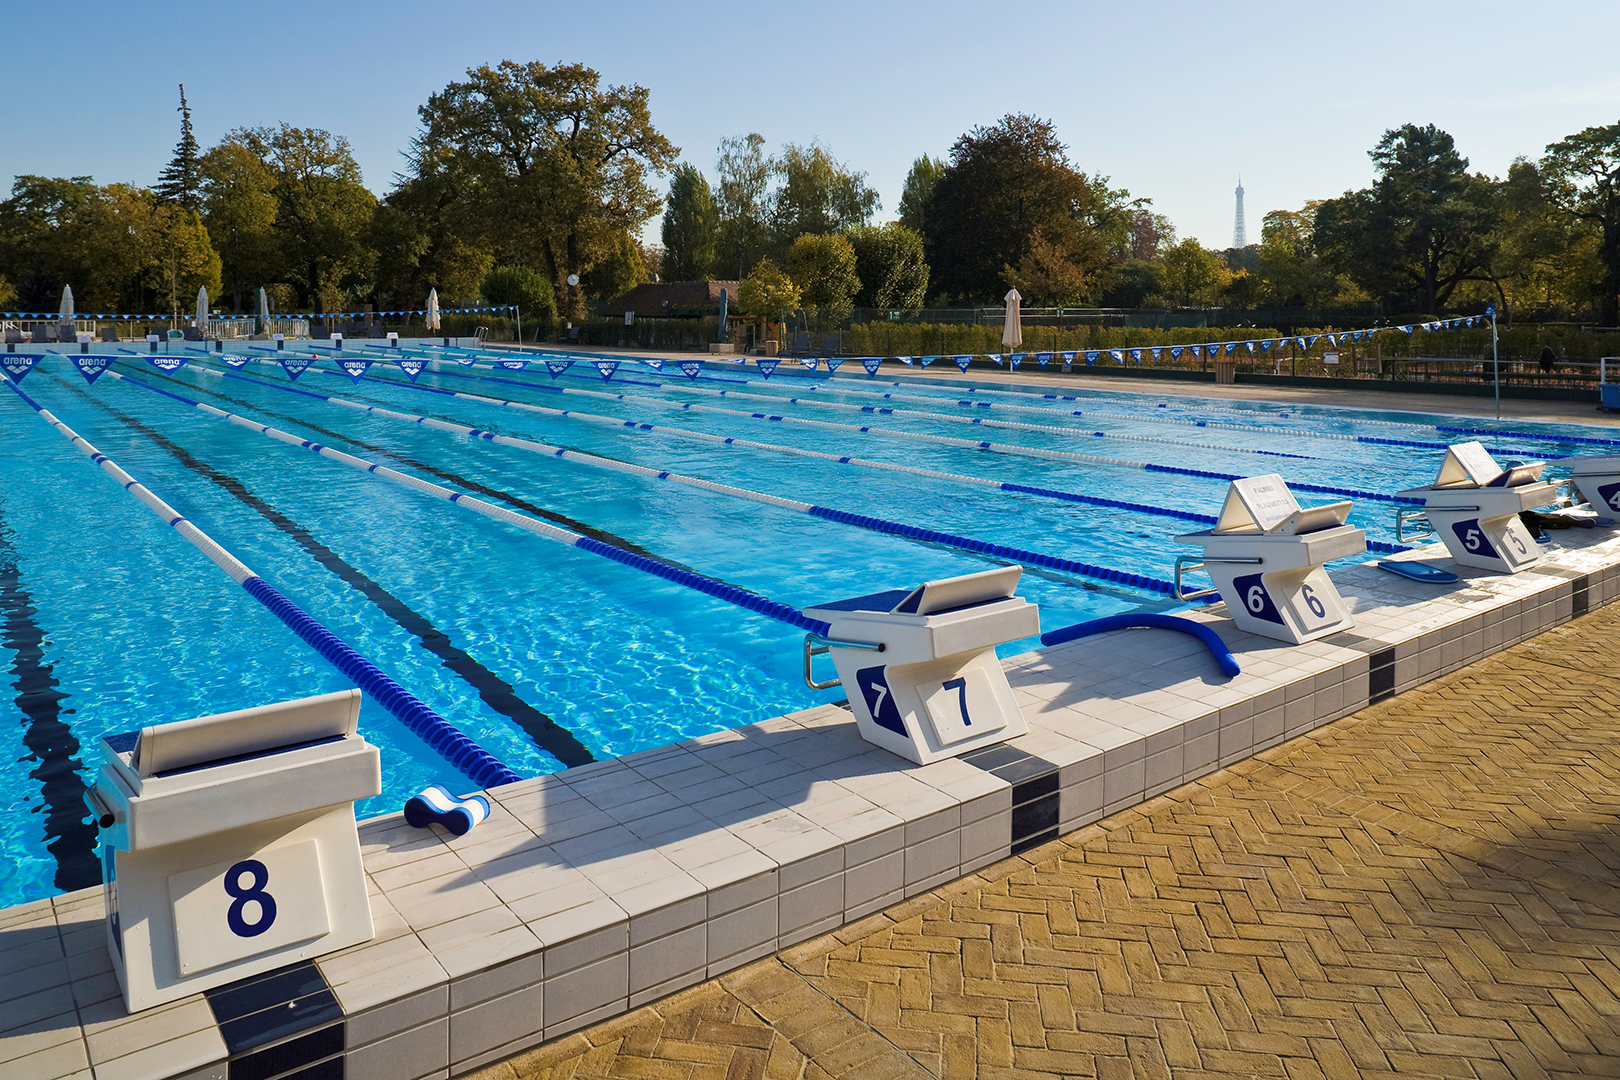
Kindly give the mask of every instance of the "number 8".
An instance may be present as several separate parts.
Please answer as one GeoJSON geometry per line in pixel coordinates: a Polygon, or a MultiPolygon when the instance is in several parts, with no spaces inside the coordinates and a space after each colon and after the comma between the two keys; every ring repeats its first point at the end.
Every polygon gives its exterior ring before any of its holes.
{"type": "Polygon", "coordinates": [[[225,893],[234,899],[227,910],[227,923],[232,932],[240,937],[254,937],[269,930],[276,919],[277,909],[274,899],[264,891],[269,879],[268,869],[260,860],[247,859],[238,862],[227,870],[224,880],[225,893]],[[259,906],[259,920],[249,925],[243,917],[243,910],[249,901],[256,901],[259,906]],[[252,875],[252,884],[245,889],[241,887],[239,879],[243,874],[252,875]]]}

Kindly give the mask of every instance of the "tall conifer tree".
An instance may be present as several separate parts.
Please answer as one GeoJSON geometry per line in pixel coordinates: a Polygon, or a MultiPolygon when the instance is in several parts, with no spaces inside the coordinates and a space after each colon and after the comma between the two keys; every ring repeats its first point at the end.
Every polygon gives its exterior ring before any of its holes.
{"type": "Polygon", "coordinates": [[[155,191],[161,201],[178,205],[192,211],[200,212],[202,201],[201,196],[202,174],[199,148],[193,132],[190,110],[181,83],[179,111],[182,115],[181,137],[172,160],[160,175],[155,191]]]}

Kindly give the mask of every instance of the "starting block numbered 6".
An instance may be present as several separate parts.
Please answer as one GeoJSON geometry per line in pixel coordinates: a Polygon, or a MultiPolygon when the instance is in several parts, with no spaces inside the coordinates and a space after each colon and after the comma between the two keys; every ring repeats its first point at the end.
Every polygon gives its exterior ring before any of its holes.
{"type": "Polygon", "coordinates": [[[1361,553],[1366,547],[1364,530],[1345,524],[1351,505],[1348,501],[1307,509],[1301,508],[1281,476],[1276,474],[1233,480],[1214,529],[1176,537],[1178,543],[1202,546],[1204,554],[1176,560],[1177,599],[1193,599],[1219,592],[1239,629],[1298,644],[1353,626],[1352,615],[1322,565],[1328,561],[1361,553]],[[1185,592],[1180,583],[1183,571],[1201,565],[1216,585],[1212,590],[1185,592]]]}
{"type": "Polygon", "coordinates": [[[102,763],[98,780],[86,797],[100,825],[108,941],[114,968],[131,1013],[255,974],[371,939],[373,928],[352,803],[380,792],[379,752],[356,733],[361,693],[348,691],[153,727],[101,739],[102,763]]]}
{"type": "MultiPolygon", "coordinates": [[[[1455,562],[1462,565],[1512,574],[1529,568],[1541,562],[1542,550],[1518,514],[1554,502],[1557,485],[1540,479],[1546,463],[1534,462],[1503,469],[1478,441],[1451,445],[1434,482],[1429,487],[1404,490],[1400,495],[1424,499],[1423,513],[1455,562]]],[[[1416,539],[1405,534],[1405,515],[1411,511],[1397,511],[1397,532],[1399,540],[1416,539]]]]}
{"type": "Polygon", "coordinates": [[[805,643],[805,677],[813,689],[844,685],[863,738],[922,765],[1025,734],[1028,729],[994,650],[996,645],[1039,633],[1038,608],[1012,594],[1023,568],[1014,566],[927,583],[912,590],[894,590],[806,608],[806,616],[831,623],[827,638],[808,634],[805,643]],[[839,674],[838,682],[815,683],[809,674],[812,652],[829,651],[839,674]]]}

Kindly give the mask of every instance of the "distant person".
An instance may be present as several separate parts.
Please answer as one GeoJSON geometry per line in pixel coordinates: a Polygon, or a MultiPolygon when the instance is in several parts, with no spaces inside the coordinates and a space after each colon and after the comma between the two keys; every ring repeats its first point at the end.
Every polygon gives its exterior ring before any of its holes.
{"type": "Polygon", "coordinates": [[[1558,360],[1553,350],[1547,345],[1543,345],[1541,351],[1539,364],[1541,369],[1544,373],[1550,373],[1558,360]]]}

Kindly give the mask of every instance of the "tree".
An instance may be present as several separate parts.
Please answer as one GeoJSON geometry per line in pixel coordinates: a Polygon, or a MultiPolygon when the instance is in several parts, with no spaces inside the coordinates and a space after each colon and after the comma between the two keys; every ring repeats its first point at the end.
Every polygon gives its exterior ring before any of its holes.
{"type": "Polygon", "coordinates": [[[802,297],[801,289],[771,258],[765,257],[738,284],[737,311],[768,323],[772,316],[781,316],[799,309],[802,297]]]}
{"type": "Polygon", "coordinates": [[[675,171],[666,201],[661,231],[664,252],[662,274],[666,281],[709,280],[715,274],[719,224],[716,202],[708,181],[694,166],[683,162],[675,171]]]}
{"type": "Polygon", "coordinates": [[[1078,254],[1067,245],[1062,237],[1056,241],[1048,238],[1043,229],[1037,227],[1029,239],[1027,250],[1016,267],[1004,267],[1003,276],[1007,283],[1018,290],[1025,301],[1034,306],[1062,306],[1082,304],[1090,300],[1093,290],[1091,276],[1079,265],[1078,254]]]}
{"type": "Polygon", "coordinates": [[[466,81],[451,83],[419,109],[423,127],[408,156],[412,179],[439,178],[453,208],[456,227],[482,240],[502,261],[542,267],[551,280],[563,313],[575,318],[584,312],[584,292],[566,281],[616,254],[624,235],[636,233],[658,212],[662,202],[648,183],[648,173],[661,174],[672,166],[678,152],[651,122],[648,91],[640,86],[599,86],[599,73],[582,65],[503,62],[468,70],[466,81]]]}
{"type": "Polygon", "coordinates": [[[1589,127],[1547,147],[1541,168],[1549,183],[1551,197],[1566,214],[1590,226],[1601,234],[1597,253],[1604,272],[1598,290],[1599,322],[1607,326],[1620,325],[1620,123],[1603,127],[1589,127]]]}
{"type": "Polygon", "coordinates": [[[1316,246],[1315,221],[1322,200],[1313,200],[1297,211],[1276,210],[1265,213],[1254,273],[1268,304],[1281,307],[1319,307],[1337,300],[1345,291],[1346,283],[1324,265],[1316,246]]]}
{"type": "Polygon", "coordinates": [[[898,221],[879,226],[861,225],[848,230],[845,234],[856,254],[856,274],[861,284],[853,300],[857,306],[879,308],[917,309],[922,305],[928,284],[929,268],[925,261],[922,235],[898,221]]]}
{"type": "Polygon", "coordinates": [[[146,268],[145,283],[156,291],[169,308],[171,317],[177,318],[183,309],[188,310],[199,289],[206,289],[211,297],[221,292],[221,260],[211,245],[208,232],[199,214],[180,205],[169,204],[156,207],[150,259],[146,268]]]}
{"type": "Polygon", "coordinates": [[[1182,241],[1164,255],[1163,263],[1162,287],[1171,300],[1180,307],[1198,303],[1211,304],[1216,302],[1218,291],[1231,282],[1231,273],[1217,256],[1203,247],[1196,239],[1190,238],[1182,241]]]}
{"type": "Polygon", "coordinates": [[[249,128],[230,131],[221,145],[236,143],[259,160],[272,178],[276,210],[273,226],[282,278],[298,287],[303,299],[317,311],[341,310],[345,287],[359,284],[374,254],[366,242],[377,199],[365,186],[347,140],[323,130],[297,127],[284,123],[278,128],[249,128]]]}
{"type": "Polygon", "coordinates": [[[647,280],[648,274],[639,243],[627,233],[622,234],[607,257],[596,264],[587,274],[581,285],[582,290],[591,298],[608,299],[619,296],[647,280]]]}
{"type": "Polygon", "coordinates": [[[179,111],[182,115],[181,136],[170,164],[164,169],[154,190],[160,201],[178,205],[194,212],[200,212],[202,204],[202,176],[199,147],[193,132],[191,113],[181,83],[179,111]]]}
{"type": "Polygon", "coordinates": [[[775,162],[775,173],[779,182],[770,199],[769,222],[775,249],[785,252],[800,235],[829,233],[866,223],[879,206],[878,195],[866,185],[866,174],[849,170],[818,143],[804,148],[789,143],[775,162]]]}
{"type": "Polygon", "coordinates": [[[905,180],[898,206],[899,222],[921,234],[923,228],[926,208],[935,186],[945,170],[945,162],[925,154],[915,160],[905,180]]]}
{"type": "Polygon", "coordinates": [[[226,141],[213,148],[201,159],[203,221],[221,258],[223,280],[231,292],[233,311],[242,313],[251,288],[276,280],[279,270],[275,224],[278,207],[275,191],[276,178],[262,159],[239,141],[226,141]]]}
{"type": "Polygon", "coordinates": [[[532,325],[548,325],[555,321],[557,312],[555,296],[549,280],[530,268],[519,266],[503,266],[492,269],[482,282],[481,293],[484,301],[493,305],[517,305],[522,315],[532,320],[532,325]]]}
{"type": "Polygon", "coordinates": [[[851,313],[854,297],[862,285],[856,273],[856,253],[849,241],[841,235],[805,233],[794,240],[789,251],[789,269],[793,279],[802,290],[801,303],[808,316],[821,328],[842,322],[851,313]]]}
{"type": "Polygon", "coordinates": [[[1045,243],[1061,249],[1080,272],[1099,276],[1098,286],[1106,287],[1107,243],[1097,227],[1097,211],[1109,193],[1071,167],[1051,123],[1025,115],[1007,115],[991,127],[975,127],[952,146],[949,162],[925,208],[924,233],[933,289],[943,297],[997,303],[1006,290],[1006,274],[1028,256],[1038,229],[1045,243]]]}
{"type": "Polygon", "coordinates": [[[719,227],[719,257],[727,272],[735,264],[739,277],[763,252],[766,240],[766,196],[774,162],[763,152],[764,140],[757,132],[743,136],[732,136],[722,139],[719,145],[717,165],[718,186],[716,199],[719,227]]]}
{"type": "Polygon", "coordinates": [[[1494,254],[1491,237],[1497,211],[1495,186],[1486,177],[1468,174],[1468,161],[1457,152],[1451,136],[1435,127],[1408,124],[1388,131],[1370,153],[1378,176],[1373,188],[1344,194],[1319,206],[1315,222],[1315,238],[1330,268],[1342,273],[1390,305],[1409,305],[1427,313],[1438,312],[1461,282],[1490,279],[1489,267],[1494,254]]]}

